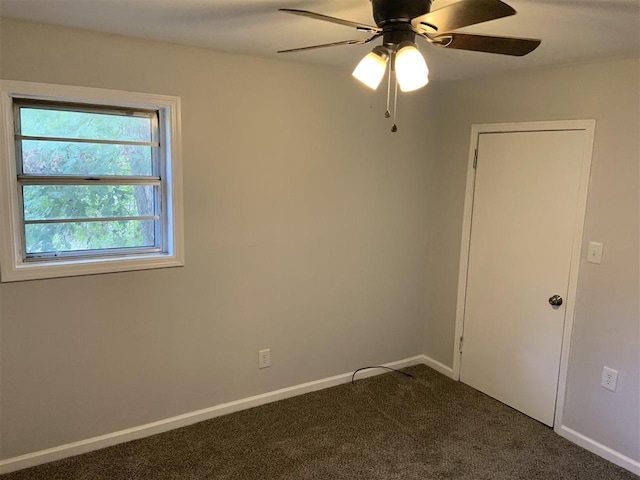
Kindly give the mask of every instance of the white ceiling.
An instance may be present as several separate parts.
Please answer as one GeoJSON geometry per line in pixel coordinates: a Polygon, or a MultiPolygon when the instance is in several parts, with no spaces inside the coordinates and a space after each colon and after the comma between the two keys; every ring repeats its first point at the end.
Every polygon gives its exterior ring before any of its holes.
{"type": "MultiPolygon", "coordinates": [[[[363,33],[351,28],[279,12],[277,8],[298,8],[373,25],[370,2],[366,0],[71,0],[0,0],[0,16],[10,17],[138,37],[286,60],[338,66],[350,71],[373,45],[342,46],[297,53],[277,54],[276,50],[367,37],[363,33]]],[[[543,39],[541,46],[526,57],[513,57],[440,48],[421,42],[420,47],[430,67],[432,81],[445,81],[496,73],[512,69],[596,61],[616,58],[640,56],[640,0],[505,0],[518,11],[518,15],[489,22],[462,30],[469,32],[543,39]]],[[[451,4],[457,0],[434,0],[432,10],[451,4]]]]}

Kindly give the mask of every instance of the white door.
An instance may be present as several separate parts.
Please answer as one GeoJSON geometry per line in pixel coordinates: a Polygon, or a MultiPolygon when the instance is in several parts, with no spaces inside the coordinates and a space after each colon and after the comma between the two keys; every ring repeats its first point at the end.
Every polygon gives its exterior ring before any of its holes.
{"type": "Polygon", "coordinates": [[[578,200],[586,132],[582,130],[566,131],[534,131],[478,134],[476,172],[469,248],[460,378],[465,383],[548,425],[553,426],[574,234],[579,208],[578,200]],[[552,306],[549,299],[555,295],[563,298],[562,306],[552,306]]]}

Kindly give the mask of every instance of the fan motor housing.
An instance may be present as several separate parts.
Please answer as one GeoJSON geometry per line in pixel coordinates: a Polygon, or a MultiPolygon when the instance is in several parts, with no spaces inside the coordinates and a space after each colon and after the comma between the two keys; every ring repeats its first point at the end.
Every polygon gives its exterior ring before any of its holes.
{"type": "Polygon", "coordinates": [[[406,23],[410,23],[411,19],[429,13],[431,6],[433,0],[371,0],[373,11],[373,16],[377,26],[383,28],[389,24],[406,23]]]}
{"type": "Polygon", "coordinates": [[[383,31],[383,44],[387,47],[392,48],[397,46],[404,42],[408,42],[415,43],[415,38],[416,34],[409,24],[402,22],[394,22],[388,24],[383,31]]]}

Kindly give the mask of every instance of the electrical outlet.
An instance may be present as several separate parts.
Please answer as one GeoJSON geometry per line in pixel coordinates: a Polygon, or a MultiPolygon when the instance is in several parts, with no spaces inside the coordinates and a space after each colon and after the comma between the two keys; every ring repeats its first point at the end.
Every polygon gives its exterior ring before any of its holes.
{"type": "Polygon", "coordinates": [[[616,391],[618,376],[618,371],[612,369],[605,366],[603,370],[601,381],[601,386],[606,389],[614,392],[616,391]]]}
{"type": "Polygon", "coordinates": [[[262,350],[259,350],[258,368],[260,369],[270,367],[271,363],[270,358],[270,349],[266,349],[262,350]]]}

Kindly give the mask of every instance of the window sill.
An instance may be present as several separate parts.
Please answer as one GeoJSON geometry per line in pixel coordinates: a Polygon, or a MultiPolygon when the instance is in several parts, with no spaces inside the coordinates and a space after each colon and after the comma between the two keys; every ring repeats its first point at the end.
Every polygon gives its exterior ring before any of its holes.
{"type": "Polygon", "coordinates": [[[175,255],[158,254],[154,255],[117,257],[84,259],[25,262],[2,269],[2,283],[31,280],[110,273],[185,266],[183,259],[175,255]]]}

